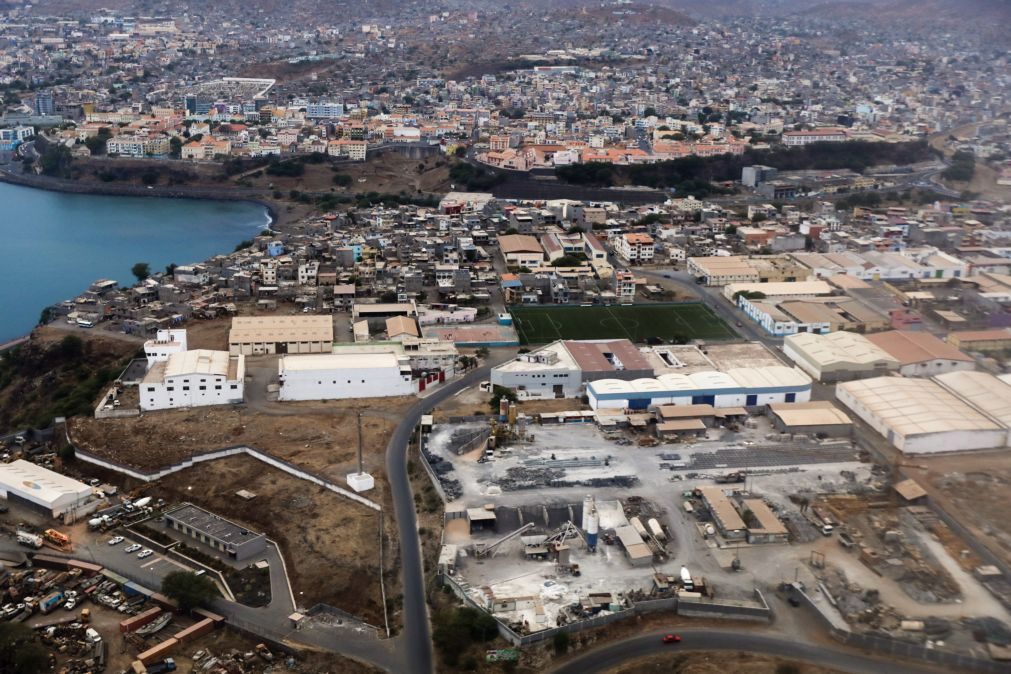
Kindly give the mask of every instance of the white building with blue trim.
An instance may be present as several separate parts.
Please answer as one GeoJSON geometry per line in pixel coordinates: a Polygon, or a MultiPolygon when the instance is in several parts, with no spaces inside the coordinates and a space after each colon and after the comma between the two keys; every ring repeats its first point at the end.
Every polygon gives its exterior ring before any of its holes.
{"type": "Polygon", "coordinates": [[[708,371],[685,374],[662,374],[655,378],[644,378],[628,381],[608,378],[587,383],[587,395],[592,409],[622,409],[643,410],[656,405],[680,405],[709,404],[716,408],[764,406],[773,403],[809,402],[811,395],[812,379],[798,368],[782,366],[729,369],[724,372],[708,371]]]}

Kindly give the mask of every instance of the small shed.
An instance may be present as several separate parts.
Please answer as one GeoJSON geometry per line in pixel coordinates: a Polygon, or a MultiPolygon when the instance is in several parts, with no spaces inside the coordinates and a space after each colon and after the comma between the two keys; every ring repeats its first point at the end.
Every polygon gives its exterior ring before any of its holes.
{"type": "Polygon", "coordinates": [[[925,500],[927,493],[924,488],[912,479],[907,479],[894,484],[893,488],[906,503],[911,504],[920,504],[925,500]]]}
{"type": "Polygon", "coordinates": [[[705,436],[707,428],[705,423],[700,419],[694,418],[660,422],[656,424],[656,433],[659,438],[666,439],[676,439],[697,437],[701,437],[705,436]]]}

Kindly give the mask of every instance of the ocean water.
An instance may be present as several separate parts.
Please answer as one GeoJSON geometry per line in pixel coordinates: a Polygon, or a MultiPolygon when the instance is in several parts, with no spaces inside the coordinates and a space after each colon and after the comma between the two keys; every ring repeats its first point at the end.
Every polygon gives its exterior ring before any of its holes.
{"type": "Polygon", "coordinates": [[[169,263],[184,264],[200,262],[216,254],[231,252],[239,241],[251,238],[271,222],[265,207],[244,202],[65,194],[0,183],[0,343],[27,334],[36,324],[43,308],[81,293],[94,279],[109,278],[130,286],[135,280],[130,271],[136,262],[148,262],[152,271],[164,270],[169,263]]]}

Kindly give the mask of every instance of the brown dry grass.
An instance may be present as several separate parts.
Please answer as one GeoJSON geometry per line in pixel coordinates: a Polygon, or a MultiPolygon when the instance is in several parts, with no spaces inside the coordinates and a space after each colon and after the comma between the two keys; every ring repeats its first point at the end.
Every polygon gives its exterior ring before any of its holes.
{"type": "Polygon", "coordinates": [[[363,163],[321,164],[306,164],[304,175],[296,177],[270,176],[265,173],[257,178],[247,174],[241,179],[257,188],[279,190],[286,194],[291,190],[306,192],[331,192],[341,195],[360,194],[371,192],[396,194],[402,192],[413,194],[418,192],[441,193],[449,191],[448,164],[444,158],[430,157],[423,160],[409,158],[394,152],[385,152],[378,158],[374,157],[363,163]],[[332,181],[336,172],[351,175],[353,182],[349,188],[336,187],[332,181]]]}
{"type": "MultiPolygon", "coordinates": [[[[241,408],[215,407],[157,412],[132,419],[102,420],[75,418],[68,423],[75,446],[98,455],[147,470],[174,464],[197,452],[237,445],[251,446],[310,470],[342,486],[346,475],[357,470],[357,433],[354,410],[361,402],[352,400],[339,403],[287,403],[277,409],[298,414],[261,414],[241,408]]],[[[309,551],[306,555],[284,552],[299,590],[315,601],[324,601],[381,625],[382,607],[373,583],[358,582],[355,563],[374,565],[377,552],[377,517],[364,507],[291,478],[286,491],[312,498],[311,515],[302,514],[290,521],[263,506],[267,499],[254,501],[248,515],[241,512],[234,516],[266,530],[283,545],[309,551]],[[326,559],[327,554],[352,555],[338,563],[326,559]]],[[[384,519],[387,597],[396,605],[399,595],[399,548],[385,468],[385,450],[391,432],[413,398],[385,399],[363,418],[363,453],[366,470],[376,478],[376,488],[364,495],[382,506],[387,515],[384,519]]],[[[248,475],[222,478],[227,487],[217,488],[201,477],[201,488],[225,498],[261,473],[269,474],[282,485],[288,478],[249,458],[257,469],[248,475]]],[[[216,473],[216,462],[164,479],[167,488],[183,489],[194,481],[194,474],[216,473]]],[[[391,626],[397,623],[398,615],[390,614],[391,626]]]]}
{"type": "Polygon", "coordinates": [[[738,674],[775,674],[779,672],[791,671],[797,674],[838,674],[839,670],[825,668],[776,657],[739,652],[722,652],[717,654],[701,653],[668,654],[636,659],[616,668],[608,670],[608,674],[635,674],[651,672],[669,674],[724,674],[729,671],[738,674]],[[787,669],[791,664],[794,669],[787,669]]]}
{"type": "Polygon", "coordinates": [[[379,577],[378,541],[379,514],[366,507],[268,466],[250,457],[236,456],[216,461],[166,477],[146,493],[166,498],[169,502],[189,501],[267,534],[280,545],[286,560],[296,603],[305,609],[322,602],[344,609],[375,625],[383,626],[383,611],[379,577]],[[253,492],[257,497],[249,502],[235,495],[241,488],[253,492]]]}

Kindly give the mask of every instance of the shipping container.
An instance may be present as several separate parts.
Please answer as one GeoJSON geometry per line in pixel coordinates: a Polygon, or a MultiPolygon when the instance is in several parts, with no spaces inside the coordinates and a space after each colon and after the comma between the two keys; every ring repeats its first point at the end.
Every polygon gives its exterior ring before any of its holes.
{"type": "Polygon", "coordinates": [[[215,624],[213,620],[206,618],[205,619],[175,634],[173,637],[182,643],[198,638],[207,634],[214,630],[215,624]]]}
{"type": "Polygon", "coordinates": [[[162,659],[171,654],[174,649],[178,646],[179,642],[176,638],[170,638],[163,642],[138,655],[138,659],[145,665],[162,659]]]}

